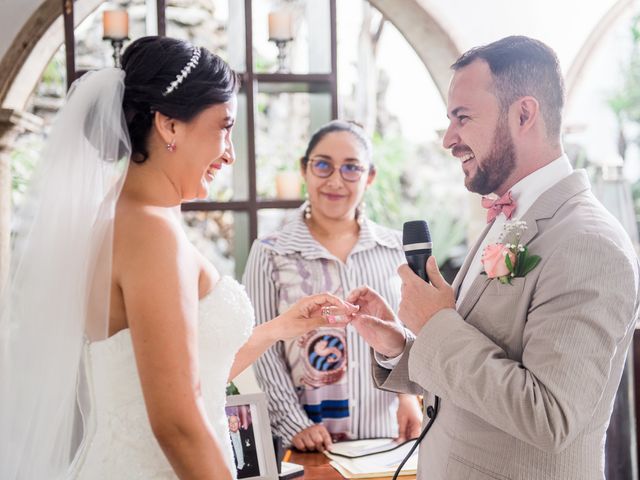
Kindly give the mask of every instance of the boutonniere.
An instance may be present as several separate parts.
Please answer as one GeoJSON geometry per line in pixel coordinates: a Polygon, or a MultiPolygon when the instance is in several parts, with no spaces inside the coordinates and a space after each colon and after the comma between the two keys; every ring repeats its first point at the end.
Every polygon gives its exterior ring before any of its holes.
{"type": "Polygon", "coordinates": [[[526,222],[522,221],[515,221],[506,223],[497,243],[487,245],[484,250],[482,256],[481,261],[484,267],[484,273],[490,278],[497,278],[502,284],[511,283],[511,279],[517,277],[524,277],[537,266],[541,259],[538,255],[533,255],[529,253],[528,248],[520,243],[520,239],[524,231],[527,229],[526,222]]]}

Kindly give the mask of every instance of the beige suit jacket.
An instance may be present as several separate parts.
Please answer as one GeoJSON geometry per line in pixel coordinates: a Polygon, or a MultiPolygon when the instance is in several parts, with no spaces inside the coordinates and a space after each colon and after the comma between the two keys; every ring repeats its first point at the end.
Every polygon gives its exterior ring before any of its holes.
{"type": "MultiPolygon", "coordinates": [[[[614,217],[593,197],[586,174],[578,170],[546,191],[523,216],[528,226],[521,243],[528,245],[530,253],[541,256],[541,263],[525,277],[504,285],[482,274],[475,279],[458,310],[442,310],[427,323],[415,339],[410,339],[398,365],[391,372],[374,363],[374,376],[379,388],[441,397],[441,408],[434,425],[420,446],[418,478],[422,480],[538,479],[579,480],[604,479],[604,448],[606,431],[638,312],[638,260],[628,237],[614,217]]],[[[456,293],[482,238],[471,251],[453,285],[456,293]]]]}

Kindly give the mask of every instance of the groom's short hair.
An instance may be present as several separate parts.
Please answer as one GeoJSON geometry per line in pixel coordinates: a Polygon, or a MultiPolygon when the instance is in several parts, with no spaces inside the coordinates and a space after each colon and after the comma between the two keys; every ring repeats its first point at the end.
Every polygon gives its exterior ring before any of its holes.
{"type": "Polygon", "coordinates": [[[519,97],[530,96],[536,98],[540,105],[541,113],[545,122],[547,135],[550,140],[556,140],[560,138],[562,119],[562,111],[565,99],[565,87],[558,59],[554,51],[543,42],[524,36],[509,36],[495,42],[469,50],[460,56],[451,67],[454,71],[462,68],[479,59],[484,60],[489,66],[494,80],[495,94],[505,111],[519,97]]]}

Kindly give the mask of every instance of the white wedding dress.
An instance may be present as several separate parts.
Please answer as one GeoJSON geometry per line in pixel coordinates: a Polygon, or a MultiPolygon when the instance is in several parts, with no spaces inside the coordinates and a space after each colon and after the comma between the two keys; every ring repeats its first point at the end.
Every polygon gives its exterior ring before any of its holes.
{"type": "MultiPolygon", "coordinates": [[[[173,479],[177,478],[151,431],[136,366],[129,329],[125,329],[105,340],[88,344],[85,353],[85,366],[93,412],[90,416],[84,443],[76,460],[74,477],[81,479],[173,479]]],[[[235,471],[225,410],[225,391],[229,372],[237,350],[250,336],[254,318],[253,309],[243,287],[230,277],[222,277],[211,292],[199,302],[198,336],[200,381],[209,420],[222,446],[234,478],[235,471]]]]}

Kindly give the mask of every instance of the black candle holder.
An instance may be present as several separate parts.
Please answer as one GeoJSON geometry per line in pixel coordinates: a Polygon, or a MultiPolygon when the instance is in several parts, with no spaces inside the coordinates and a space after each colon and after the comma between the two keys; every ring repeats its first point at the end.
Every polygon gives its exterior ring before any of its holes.
{"type": "Polygon", "coordinates": [[[287,73],[289,69],[286,64],[287,51],[286,48],[288,43],[294,39],[292,38],[270,38],[269,40],[274,42],[278,50],[278,54],[277,58],[278,60],[278,64],[277,73],[287,73]]]}
{"type": "Polygon", "coordinates": [[[117,69],[122,67],[121,60],[123,45],[125,41],[129,40],[129,37],[119,38],[114,38],[105,36],[102,40],[106,40],[110,41],[113,49],[113,53],[112,57],[114,61],[114,65],[117,69]]]}

